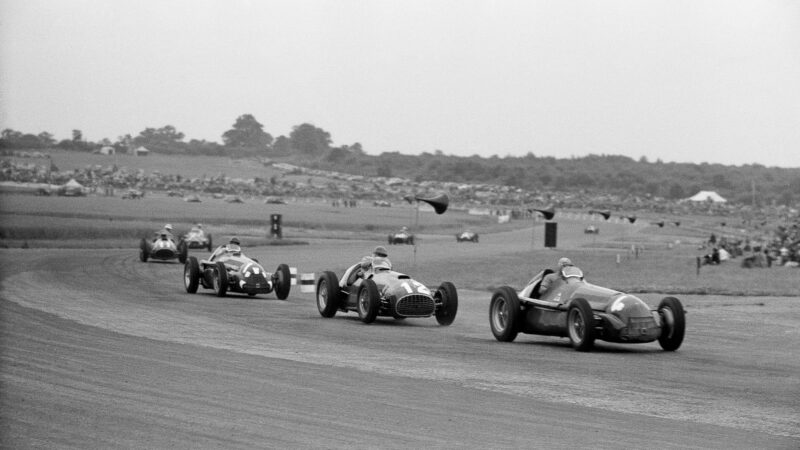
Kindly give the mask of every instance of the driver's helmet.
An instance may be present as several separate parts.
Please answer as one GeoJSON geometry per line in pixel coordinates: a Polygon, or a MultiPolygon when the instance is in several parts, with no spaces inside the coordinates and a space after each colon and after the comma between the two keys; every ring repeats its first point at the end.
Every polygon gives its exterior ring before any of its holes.
{"type": "Polygon", "coordinates": [[[233,237],[232,239],[231,237],[230,244],[231,244],[238,245],[236,246],[240,245],[240,241],[239,241],[238,237],[233,237]]]}
{"type": "Polygon", "coordinates": [[[407,232],[408,230],[409,229],[405,226],[404,225],[401,229],[402,232],[407,232]]]}
{"type": "Polygon", "coordinates": [[[202,225],[201,223],[197,223],[196,227],[199,229],[202,229],[202,225]]]}
{"type": "Polygon", "coordinates": [[[172,228],[173,229],[171,224],[166,224],[164,227],[165,230],[169,232],[172,232],[172,228]]]}
{"type": "Polygon", "coordinates": [[[386,257],[388,256],[388,252],[385,247],[381,246],[377,246],[373,251],[373,255],[379,257],[386,257]]]}
{"type": "Polygon", "coordinates": [[[384,257],[375,257],[372,262],[372,267],[374,271],[383,271],[392,269],[391,263],[388,258],[384,257]]]}
{"type": "Polygon", "coordinates": [[[238,245],[230,243],[226,247],[226,251],[232,254],[237,256],[241,254],[241,249],[238,245]]]}

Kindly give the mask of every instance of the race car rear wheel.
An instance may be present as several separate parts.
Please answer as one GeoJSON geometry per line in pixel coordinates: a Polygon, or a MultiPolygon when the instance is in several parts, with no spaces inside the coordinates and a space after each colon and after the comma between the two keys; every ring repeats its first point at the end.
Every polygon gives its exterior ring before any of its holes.
{"type": "Polygon", "coordinates": [[[224,297],[228,289],[228,282],[227,271],[223,262],[217,261],[215,264],[212,283],[213,289],[218,297],[224,297]]]}
{"type": "Polygon", "coordinates": [[[435,316],[438,323],[443,326],[448,326],[452,324],[456,316],[458,308],[458,295],[455,286],[450,282],[443,282],[434,294],[435,298],[441,302],[440,306],[436,309],[435,316]]]}
{"type": "Polygon", "coordinates": [[[374,281],[370,279],[365,279],[360,287],[357,302],[357,310],[359,317],[363,322],[368,324],[373,322],[376,318],[378,313],[380,303],[379,292],[374,281]]]}
{"type": "Polygon", "coordinates": [[[680,301],[673,297],[665,297],[659,304],[658,311],[662,321],[662,332],[658,339],[661,346],[665,351],[674,351],[678,349],[682,343],[685,332],[685,315],[683,307],[680,301]]]}
{"type": "Polygon", "coordinates": [[[520,303],[516,292],[512,287],[504,286],[496,290],[492,297],[490,305],[489,316],[490,326],[493,334],[498,341],[505,342],[511,342],[516,338],[519,329],[520,311],[520,303]]]}
{"type": "Polygon", "coordinates": [[[322,317],[330,318],[334,316],[339,307],[339,284],[338,279],[335,273],[328,271],[324,271],[317,282],[316,293],[316,299],[318,310],[322,317]]]}
{"type": "Polygon", "coordinates": [[[198,289],[200,274],[199,265],[198,260],[194,257],[189,257],[185,263],[184,274],[184,280],[185,288],[188,293],[196,293],[198,289]]]}
{"type": "Polygon", "coordinates": [[[275,292],[278,299],[283,300],[287,298],[291,287],[291,274],[288,265],[284,264],[280,264],[277,269],[275,273],[275,292]]]}
{"type": "Polygon", "coordinates": [[[147,243],[146,241],[143,237],[140,242],[140,249],[139,256],[141,261],[143,262],[147,262],[148,256],[149,250],[148,252],[147,243]]]}
{"type": "Polygon", "coordinates": [[[594,318],[594,314],[587,300],[580,298],[576,298],[571,304],[568,310],[567,325],[568,335],[572,345],[577,351],[587,351],[592,348],[596,337],[594,318]]]}

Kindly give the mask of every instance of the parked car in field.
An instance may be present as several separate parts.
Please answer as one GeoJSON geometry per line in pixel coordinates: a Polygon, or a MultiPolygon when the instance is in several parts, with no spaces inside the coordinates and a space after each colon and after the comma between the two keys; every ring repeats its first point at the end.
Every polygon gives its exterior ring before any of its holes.
{"type": "Polygon", "coordinates": [[[184,280],[185,288],[188,293],[196,293],[199,287],[214,290],[217,296],[222,297],[229,292],[243,293],[252,296],[274,292],[279,300],[287,299],[291,285],[291,276],[289,267],[285,264],[280,264],[274,273],[267,272],[257,260],[245,256],[238,245],[227,244],[217,248],[208,259],[200,260],[193,256],[189,256],[186,262],[184,270],[184,280]]]}
{"type": "Polygon", "coordinates": [[[479,243],[479,237],[477,233],[468,230],[461,233],[456,234],[456,238],[457,242],[466,242],[479,243]]]}
{"type": "Polygon", "coordinates": [[[657,341],[665,351],[676,351],[683,341],[685,330],[685,314],[683,306],[677,298],[667,297],[662,299],[657,309],[653,310],[643,301],[635,296],[588,283],[584,280],[582,271],[574,266],[562,268],[559,281],[542,294],[538,293],[542,278],[553,271],[548,269],[540,272],[519,292],[505,285],[496,290],[491,299],[489,311],[489,321],[492,332],[497,341],[512,342],[519,333],[568,337],[573,347],[580,351],[590,350],[596,340],[620,343],[644,343],[657,341]]]}
{"type": "Polygon", "coordinates": [[[454,321],[458,307],[458,295],[454,284],[445,281],[433,291],[421,283],[404,274],[392,270],[390,265],[375,264],[372,268],[362,274],[358,274],[361,264],[357,264],[344,271],[341,284],[335,273],[328,271],[322,273],[316,284],[316,299],[319,312],[323,317],[330,318],[338,312],[356,311],[363,323],[371,323],[379,316],[393,317],[399,320],[407,318],[420,318],[434,316],[439,324],[445,326],[449,325],[454,321]]]}

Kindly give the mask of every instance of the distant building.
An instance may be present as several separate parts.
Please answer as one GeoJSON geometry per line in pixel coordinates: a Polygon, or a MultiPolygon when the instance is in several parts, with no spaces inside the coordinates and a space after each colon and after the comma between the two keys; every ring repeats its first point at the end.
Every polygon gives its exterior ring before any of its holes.
{"type": "Polygon", "coordinates": [[[701,191],[693,196],[686,199],[687,201],[700,202],[706,202],[723,203],[727,202],[727,200],[714,191],[701,191]]]}
{"type": "Polygon", "coordinates": [[[149,155],[150,151],[146,148],[144,146],[140,146],[133,150],[133,154],[136,156],[145,156],[149,155]]]}
{"type": "Polygon", "coordinates": [[[97,154],[108,155],[114,155],[116,152],[115,148],[111,146],[105,146],[93,152],[97,154]]]}

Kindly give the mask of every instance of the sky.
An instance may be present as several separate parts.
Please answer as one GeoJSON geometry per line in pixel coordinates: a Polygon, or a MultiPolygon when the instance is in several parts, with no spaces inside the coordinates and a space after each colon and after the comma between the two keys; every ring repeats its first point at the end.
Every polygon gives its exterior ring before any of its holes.
{"type": "Polygon", "coordinates": [[[58,139],[70,139],[75,128],[90,142],[172,125],[189,139],[222,142],[221,137],[242,114],[252,114],[272,136],[289,135],[293,127],[308,122],[330,133],[335,146],[360,143],[369,155],[395,151],[406,154],[440,151],[450,155],[579,157],[591,154],[622,155],[650,161],[800,167],[800,2],[793,0],[286,0],[0,0],[0,128],[35,134],[48,131],[58,139]]]}

